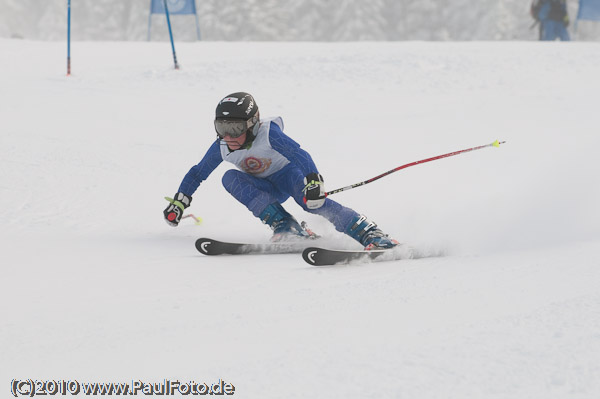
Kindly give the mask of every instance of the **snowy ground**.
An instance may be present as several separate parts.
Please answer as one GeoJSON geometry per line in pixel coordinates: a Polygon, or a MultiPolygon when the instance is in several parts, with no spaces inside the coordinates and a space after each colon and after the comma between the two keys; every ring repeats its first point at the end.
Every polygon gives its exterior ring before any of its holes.
{"type": "MultiPolygon", "coordinates": [[[[298,43],[188,43],[176,45],[182,70],[173,71],[168,43],[73,43],[73,76],[65,78],[65,45],[0,39],[0,240],[2,247],[0,322],[0,397],[8,397],[12,378],[120,382],[172,379],[213,382],[222,379],[235,385],[235,398],[598,398],[600,391],[600,213],[598,108],[600,45],[593,43],[370,43],[320,44],[298,43]],[[402,242],[448,251],[447,257],[318,269],[303,262],[299,255],[208,258],[197,253],[192,243],[199,236],[258,242],[266,241],[271,233],[221,188],[220,177],[229,166],[224,164],[199,188],[190,211],[205,220],[199,227],[187,219],[175,230],[163,222],[164,196],[173,194],[190,166],[199,161],[214,137],[212,118],[217,100],[239,89],[253,93],[263,116],[283,115],[287,132],[313,154],[329,190],[361,181],[405,163],[502,139],[505,145],[410,168],[369,185],[336,195],[336,199],[373,219],[402,242]]],[[[285,207],[346,249],[356,244],[289,201],[285,207]]]]}

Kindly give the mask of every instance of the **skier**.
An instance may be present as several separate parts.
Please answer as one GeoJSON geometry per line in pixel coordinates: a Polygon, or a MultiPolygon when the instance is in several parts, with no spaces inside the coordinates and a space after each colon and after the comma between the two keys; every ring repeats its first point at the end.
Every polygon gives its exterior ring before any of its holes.
{"type": "Polygon", "coordinates": [[[313,233],[302,227],[293,216],[282,207],[281,203],[291,197],[307,212],[323,216],[335,226],[336,230],[347,234],[369,250],[395,247],[398,242],[382,232],[377,225],[358,213],[326,197],[324,181],[311,157],[299,144],[283,133],[283,121],[281,117],[261,118],[258,107],[252,95],[244,92],[236,92],[225,97],[218,103],[214,122],[217,138],[200,162],[191,168],[182,181],[177,192],[164,212],[164,219],[172,226],[177,226],[185,209],[191,205],[192,196],[199,186],[223,160],[233,163],[240,170],[230,169],[223,175],[222,184],[230,194],[249,209],[253,214],[273,230],[272,242],[297,237],[306,238],[315,237],[313,233]]]}
{"type": "Polygon", "coordinates": [[[534,19],[540,23],[540,40],[545,41],[553,41],[557,39],[564,41],[569,41],[570,37],[567,28],[569,24],[569,17],[567,11],[566,0],[534,0],[531,6],[531,14],[534,19]]]}

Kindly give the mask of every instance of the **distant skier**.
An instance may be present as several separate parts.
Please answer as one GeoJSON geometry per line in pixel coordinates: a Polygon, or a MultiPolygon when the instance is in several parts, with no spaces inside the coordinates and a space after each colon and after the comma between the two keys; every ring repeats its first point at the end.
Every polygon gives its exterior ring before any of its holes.
{"type": "Polygon", "coordinates": [[[569,18],[567,10],[566,0],[534,0],[531,6],[531,15],[540,25],[539,39],[543,41],[553,41],[557,39],[564,41],[569,41],[570,37],[567,28],[569,24],[569,18]]]}
{"type": "Polygon", "coordinates": [[[274,233],[271,241],[277,241],[291,237],[309,237],[313,234],[302,227],[293,216],[282,207],[282,203],[291,196],[305,211],[323,216],[333,224],[337,230],[351,236],[367,249],[386,248],[394,247],[398,242],[382,232],[375,224],[356,212],[326,197],[323,179],[309,154],[301,148],[299,144],[283,133],[283,122],[281,117],[269,118],[260,118],[258,107],[253,97],[246,92],[237,92],[227,96],[218,103],[214,122],[217,138],[200,162],[191,168],[185,176],[169,206],[163,211],[166,222],[172,226],[177,226],[186,207],[190,206],[192,196],[199,186],[223,160],[233,163],[239,170],[229,170],[223,175],[222,182],[226,190],[264,223],[270,226],[274,233]]]}

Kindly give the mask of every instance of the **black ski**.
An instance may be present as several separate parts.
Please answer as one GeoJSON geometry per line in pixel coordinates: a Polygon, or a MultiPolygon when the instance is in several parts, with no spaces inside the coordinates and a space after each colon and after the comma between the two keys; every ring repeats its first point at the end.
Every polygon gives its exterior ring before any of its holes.
{"type": "Polygon", "coordinates": [[[412,258],[411,250],[407,248],[398,248],[378,250],[336,250],[314,247],[309,247],[302,252],[302,256],[305,261],[311,265],[316,266],[325,266],[339,264],[346,264],[354,262],[375,261],[388,261],[412,258]]]}
{"type": "Polygon", "coordinates": [[[271,243],[258,244],[225,242],[207,238],[200,238],[195,242],[195,246],[198,251],[205,255],[231,255],[254,254],[274,254],[299,253],[310,244],[306,242],[300,241],[289,242],[271,243]]]}

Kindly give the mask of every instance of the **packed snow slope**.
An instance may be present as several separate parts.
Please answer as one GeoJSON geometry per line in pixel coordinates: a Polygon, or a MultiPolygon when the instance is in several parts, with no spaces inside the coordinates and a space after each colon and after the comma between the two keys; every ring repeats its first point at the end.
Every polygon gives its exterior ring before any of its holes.
{"type": "MultiPolygon", "coordinates": [[[[2,246],[0,320],[0,396],[8,398],[11,379],[43,379],[112,382],[177,380],[211,383],[222,379],[234,385],[237,398],[600,398],[600,209],[598,113],[600,46],[594,43],[284,43],[177,43],[180,70],[174,70],[168,43],[73,42],[73,75],[66,78],[65,44],[0,39],[0,210],[2,246]],[[238,241],[267,242],[271,232],[222,189],[220,177],[230,166],[223,163],[196,192],[190,212],[204,219],[199,227],[186,218],[177,229],[163,222],[164,196],[173,195],[187,170],[199,161],[215,137],[212,119],[217,100],[240,89],[254,94],[263,116],[283,116],[287,133],[312,154],[329,190],[359,182],[406,163],[502,139],[504,145],[412,167],[332,198],[367,215],[401,242],[447,252],[445,257],[322,268],[308,266],[299,255],[263,255],[236,257],[204,257],[193,248],[199,236],[238,241]]],[[[305,213],[289,200],[286,208],[339,248],[359,248],[352,240],[336,232],[324,219],[305,213]]]]}

